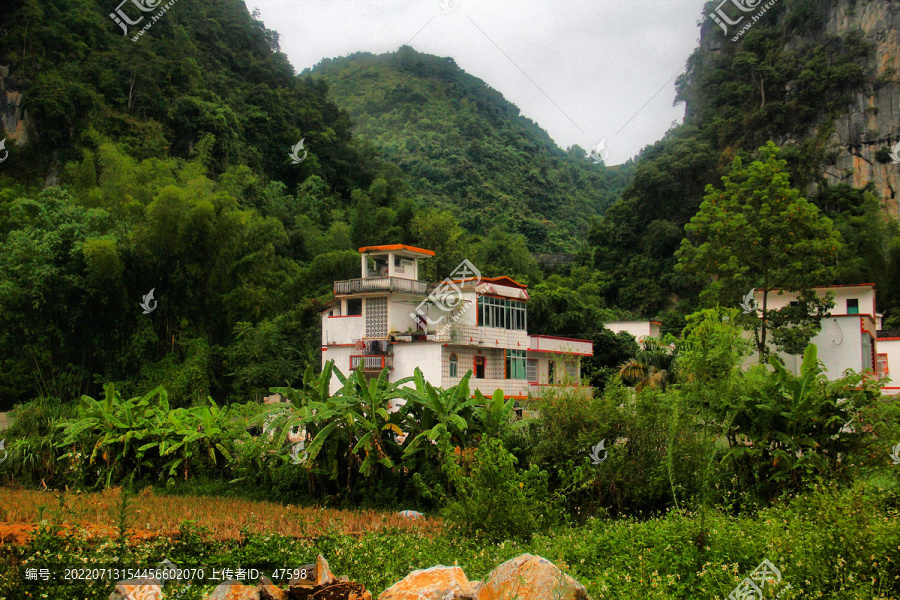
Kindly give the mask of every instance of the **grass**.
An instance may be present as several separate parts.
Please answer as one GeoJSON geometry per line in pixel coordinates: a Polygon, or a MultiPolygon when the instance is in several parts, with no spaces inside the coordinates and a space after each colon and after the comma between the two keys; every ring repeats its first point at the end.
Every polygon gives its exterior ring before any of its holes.
{"type": "MultiPolygon", "coordinates": [[[[837,600],[900,600],[900,500],[895,494],[859,484],[847,487],[824,485],[801,495],[789,497],[753,515],[739,515],[713,507],[705,518],[685,509],[646,519],[589,519],[584,525],[555,528],[536,535],[529,541],[494,541],[462,535],[436,520],[406,521],[389,512],[320,510],[202,496],[186,497],[156,496],[148,492],[133,498],[135,519],[167,524],[193,515],[205,528],[221,522],[219,532],[185,528],[179,538],[158,537],[121,548],[113,538],[87,539],[84,528],[62,531],[43,528],[24,546],[0,545],[0,600],[40,598],[48,600],[99,600],[108,598],[112,582],[65,584],[22,581],[21,572],[28,565],[96,566],[122,560],[130,566],[153,565],[165,557],[182,566],[294,568],[314,561],[317,554],[325,555],[334,573],[364,584],[375,596],[413,570],[440,564],[461,566],[471,581],[484,577],[501,562],[527,552],[545,557],[586,586],[593,600],[690,600],[724,598],[766,558],[781,570],[785,580],[771,592],[785,592],[781,599],[826,598],[837,600]],[[301,536],[285,537],[275,528],[300,521],[295,530],[301,536]],[[708,532],[699,546],[697,534],[702,526],[708,532]],[[222,537],[227,526],[234,537],[222,537]]],[[[119,495],[115,490],[101,494],[55,494],[0,489],[0,504],[6,511],[6,523],[14,525],[41,515],[48,524],[59,518],[70,524],[88,520],[112,529],[119,495]],[[16,513],[21,521],[9,520],[16,513]]],[[[200,600],[211,592],[214,584],[193,586],[182,600],[200,600]]]]}
{"type": "MultiPolygon", "coordinates": [[[[314,538],[331,529],[352,536],[386,529],[421,532],[426,535],[435,535],[443,529],[440,519],[430,518],[412,520],[390,512],[370,510],[342,510],[299,507],[263,501],[205,496],[180,496],[158,495],[149,487],[132,499],[132,513],[127,534],[132,542],[162,536],[169,537],[176,536],[181,523],[188,521],[207,529],[211,538],[217,541],[239,540],[245,532],[255,534],[275,534],[288,538],[314,538]]],[[[114,536],[116,532],[116,506],[121,494],[119,487],[100,492],[57,492],[20,489],[0,487],[0,541],[22,545],[39,521],[62,514],[61,524],[65,527],[79,527],[96,536],[114,536]]]]}

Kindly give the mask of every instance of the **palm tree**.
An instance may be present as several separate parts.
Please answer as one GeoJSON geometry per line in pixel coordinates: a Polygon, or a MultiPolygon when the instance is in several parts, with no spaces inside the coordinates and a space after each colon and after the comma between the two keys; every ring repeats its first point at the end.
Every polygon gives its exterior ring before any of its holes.
{"type": "Polygon", "coordinates": [[[639,392],[645,388],[663,390],[676,380],[675,364],[677,360],[677,351],[652,338],[647,338],[642,343],[642,347],[634,357],[620,365],[618,375],[627,385],[634,385],[635,390],[639,392]]]}

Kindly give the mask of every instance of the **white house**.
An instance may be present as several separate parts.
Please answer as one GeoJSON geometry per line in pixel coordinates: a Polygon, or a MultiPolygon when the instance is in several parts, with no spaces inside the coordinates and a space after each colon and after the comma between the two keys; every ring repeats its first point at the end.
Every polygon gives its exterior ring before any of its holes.
{"type": "Polygon", "coordinates": [[[643,320],[641,321],[615,321],[604,324],[606,328],[617,334],[624,332],[631,334],[639,343],[648,338],[660,338],[660,322],[652,320],[643,320]]]}
{"type": "Polygon", "coordinates": [[[879,378],[891,378],[892,380],[889,384],[882,388],[884,394],[900,395],[900,330],[879,330],[876,345],[876,373],[879,378]]]}
{"type": "MultiPolygon", "coordinates": [[[[817,346],[819,359],[825,365],[828,379],[838,379],[847,368],[859,372],[868,370],[882,377],[887,377],[890,366],[900,361],[900,344],[889,337],[878,337],[881,326],[881,315],[876,312],[876,296],[874,283],[813,288],[818,297],[823,297],[829,292],[834,293],[835,306],[828,315],[821,319],[821,331],[810,341],[817,346]]],[[[775,290],[768,293],[767,309],[780,309],[797,300],[798,292],[775,290]]],[[[799,373],[802,357],[779,353],[787,368],[794,373],[799,373]]],[[[763,295],[761,290],[754,290],[755,307],[762,307],[763,295]]],[[[900,388],[891,386],[884,389],[884,393],[899,393],[900,388]]],[[[758,358],[755,351],[747,362],[756,362],[758,358]]]]}
{"type": "MultiPolygon", "coordinates": [[[[334,360],[337,367],[346,374],[360,367],[368,374],[376,375],[387,366],[391,382],[412,375],[417,366],[432,385],[443,387],[454,386],[471,369],[470,389],[488,395],[501,388],[506,398],[524,398],[549,385],[581,385],[580,357],[592,355],[592,341],[527,334],[527,287],[507,277],[482,278],[470,269],[461,270],[467,276],[432,284],[418,280],[419,262],[434,255],[433,251],[402,245],[361,247],[361,278],[334,282],[334,298],[322,314],[322,361],[334,360]]],[[[335,376],[331,383],[332,394],[341,387],[335,376]]]]}

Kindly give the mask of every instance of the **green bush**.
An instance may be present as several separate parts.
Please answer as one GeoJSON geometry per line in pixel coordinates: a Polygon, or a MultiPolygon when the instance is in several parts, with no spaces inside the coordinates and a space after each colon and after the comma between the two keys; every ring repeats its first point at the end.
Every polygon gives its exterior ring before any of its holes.
{"type": "Polygon", "coordinates": [[[547,473],[532,465],[528,470],[515,470],[516,458],[506,450],[498,439],[492,438],[483,442],[476,452],[476,460],[472,475],[468,477],[457,476],[455,480],[457,499],[449,504],[445,510],[445,516],[467,534],[482,535],[494,540],[530,538],[534,532],[545,527],[557,518],[556,509],[550,501],[547,473]]]}

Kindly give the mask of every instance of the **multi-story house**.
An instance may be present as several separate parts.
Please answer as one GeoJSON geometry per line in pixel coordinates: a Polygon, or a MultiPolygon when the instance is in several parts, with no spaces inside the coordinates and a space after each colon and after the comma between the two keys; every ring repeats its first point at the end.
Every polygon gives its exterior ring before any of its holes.
{"type": "MultiPolygon", "coordinates": [[[[900,347],[899,338],[881,330],[881,314],[876,312],[876,293],[874,283],[813,288],[818,297],[823,297],[829,292],[833,293],[835,305],[828,315],[821,318],[821,331],[810,341],[817,346],[819,359],[827,370],[826,376],[830,379],[840,378],[848,368],[858,372],[869,370],[879,377],[890,377],[890,364],[900,362],[900,347]]],[[[768,293],[767,308],[778,310],[797,300],[797,292],[773,290],[768,293]]],[[[795,373],[799,373],[802,357],[779,353],[787,368],[795,373]]],[[[884,388],[884,393],[893,394],[900,393],[900,388],[897,383],[900,379],[900,373],[895,373],[893,382],[884,388]]],[[[754,290],[755,307],[762,307],[762,290],[754,290]]],[[[758,359],[755,353],[750,357],[749,362],[754,362],[758,359]]]]}
{"type": "MultiPolygon", "coordinates": [[[[456,385],[469,370],[473,372],[469,385],[473,394],[476,389],[488,396],[500,388],[506,398],[524,398],[550,385],[581,385],[581,357],[593,355],[592,341],[527,334],[528,287],[508,277],[482,278],[472,269],[457,269],[459,276],[440,283],[419,281],[419,262],[433,256],[435,252],[404,245],[361,247],[361,278],[334,282],[334,298],[322,314],[322,361],[331,360],[345,374],[358,368],[374,376],[387,367],[391,382],[412,375],[417,366],[432,385],[446,387],[456,385]]],[[[335,376],[330,384],[332,393],[341,387],[335,376]]]]}

